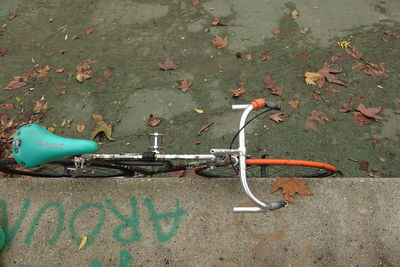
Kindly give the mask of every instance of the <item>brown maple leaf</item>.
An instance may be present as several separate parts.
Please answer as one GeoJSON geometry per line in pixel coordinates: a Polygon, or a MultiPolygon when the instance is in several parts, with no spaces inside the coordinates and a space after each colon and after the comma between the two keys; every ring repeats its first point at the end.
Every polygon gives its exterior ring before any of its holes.
{"type": "Polygon", "coordinates": [[[306,181],[300,178],[280,178],[278,177],[275,183],[272,188],[271,192],[273,193],[277,191],[277,190],[281,188],[282,189],[282,193],[284,196],[285,200],[292,203],[297,201],[294,199],[294,195],[297,193],[301,195],[307,195],[309,196],[314,194],[306,188],[306,181]]]}
{"type": "Polygon", "coordinates": [[[20,76],[16,76],[18,77],[14,77],[14,79],[3,89],[8,90],[18,90],[27,85],[28,81],[22,77],[20,76]]]}
{"type": "Polygon", "coordinates": [[[360,126],[362,128],[366,125],[368,125],[374,122],[374,119],[370,118],[366,116],[360,112],[353,112],[353,118],[360,126]]]}
{"type": "Polygon", "coordinates": [[[191,82],[187,80],[179,80],[180,85],[177,87],[181,90],[180,91],[184,93],[187,92],[192,85],[192,82],[191,82]]]}
{"type": "Polygon", "coordinates": [[[298,109],[300,105],[300,101],[296,100],[292,100],[287,102],[289,103],[289,104],[292,108],[297,109],[298,109]]]}
{"type": "Polygon", "coordinates": [[[305,124],[306,128],[319,132],[314,123],[317,122],[323,123],[328,122],[331,120],[322,112],[318,110],[314,110],[310,113],[312,114],[306,119],[305,124]]]}
{"type": "Polygon", "coordinates": [[[280,96],[283,94],[284,90],[284,88],[283,87],[279,87],[274,84],[276,84],[276,80],[273,80],[271,76],[267,74],[263,77],[263,81],[265,88],[270,89],[271,93],[271,94],[275,95],[279,95],[280,96]]]}
{"type": "Polygon", "coordinates": [[[353,99],[350,97],[348,101],[345,103],[340,103],[342,108],[338,111],[344,113],[351,111],[353,108],[353,99]]]}
{"type": "Polygon", "coordinates": [[[339,62],[344,60],[344,54],[342,53],[334,53],[336,54],[332,55],[330,59],[331,59],[331,61],[335,62],[339,62]]]}
{"type": "Polygon", "coordinates": [[[36,103],[33,109],[34,112],[37,113],[42,112],[40,111],[44,110],[48,109],[48,102],[42,103],[40,101],[36,101],[36,103]]]}
{"type": "Polygon", "coordinates": [[[382,120],[383,118],[376,114],[379,113],[381,111],[383,107],[381,106],[368,108],[364,106],[361,102],[358,107],[356,109],[364,115],[370,118],[377,120],[382,120]]]}
{"type": "Polygon", "coordinates": [[[89,34],[93,33],[93,28],[91,27],[87,27],[89,28],[85,29],[85,33],[89,35],[89,34]]]}
{"type": "Polygon", "coordinates": [[[13,20],[17,15],[16,13],[13,13],[9,15],[8,18],[9,20],[13,20]]]}
{"type": "Polygon", "coordinates": [[[268,115],[266,116],[270,119],[278,123],[283,122],[284,122],[283,117],[284,119],[287,115],[285,113],[279,112],[281,113],[276,113],[268,115]]]}
{"type": "Polygon", "coordinates": [[[214,18],[211,24],[214,26],[226,26],[226,24],[222,23],[221,22],[219,18],[214,18]]]}
{"type": "Polygon", "coordinates": [[[38,70],[37,71],[38,74],[37,77],[45,77],[52,68],[51,66],[47,65],[43,68],[38,70]]]}
{"type": "Polygon", "coordinates": [[[269,55],[265,53],[261,53],[263,54],[260,54],[260,57],[262,61],[272,60],[272,57],[269,55]]]}
{"type": "Polygon", "coordinates": [[[112,141],[114,140],[116,140],[111,137],[112,131],[112,123],[106,123],[104,120],[102,115],[92,114],[92,118],[95,122],[96,124],[91,133],[90,139],[92,139],[93,140],[96,136],[100,134],[104,134],[108,140],[112,141]]]}
{"type": "Polygon", "coordinates": [[[85,80],[90,79],[92,74],[94,73],[91,67],[91,64],[95,63],[95,60],[88,59],[80,63],[76,66],[76,71],[77,71],[75,79],[80,82],[82,82],[85,80]]]}
{"type": "Polygon", "coordinates": [[[222,48],[226,47],[229,43],[228,39],[227,37],[223,38],[217,35],[214,40],[211,40],[213,46],[217,48],[222,48]]]}
{"type": "Polygon", "coordinates": [[[161,123],[162,119],[159,117],[157,117],[152,114],[150,114],[148,119],[147,124],[153,127],[154,127],[161,123]]]}
{"type": "Polygon", "coordinates": [[[241,85],[240,88],[236,89],[231,88],[230,91],[233,95],[231,96],[235,97],[239,97],[240,95],[245,93],[246,91],[245,87],[243,86],[245,85],[241,85]]]}
{"type": "Polygon", "coordinates": [[[319,74],[323,76],[323,78],[316,81],[317,85],[321,88],[324,84],[325,82],[325,78],[328,82],[332,83],[335,83],[343,86],[347,86],[347,84],[336,77],[334,74],[337,74],[342,72],[342,69],[335,69],[331,68],[331,66],[326,63],[325,63],[323,68],[318,71],[319,74]]]}
{"type": "Polygon", "coordinates": [[[0,52],[0,56],[3,56],[7,54],[8,52],[8,50],[6,49],[1,49],[0,52]]]}
{"type": "Polygon", "coordinates": [[[330,94],[334,94],[342,92],[340,91],[342,90],[332,88],[330,85],[325,91],[330,94]]]}
{"type": "Polygon", "coordinates": [[[318,90],[313,90],[313,97],[315,101],[320,102],[330,102],[327,100],[322,96],[320,91],[318,90]]]}
{"type": "Polygon", "coordinates": [[[179,68],[179,66],[180,62],[178,61],[174,62],[170,57],[167,57],[164,62],[165,63],[159,63],[159,65],[160,69],[165,70],[174,70],[179,68]]]}
{"type": "Polygon", "coordinates": [[[356,48],[357,47],[353,45],[352,48],[352,50],[346,49],[345,51],[353,58],[357,60],[360,60],[362,58],[363,54],[364,53],[362,53],[356,48]]]}
{"type": "Polygon", "coordinates": [[[369,75],[374,77],[381,76],[385,77],[389,75],[385,72],[385,68],[384,63],[375,64],[373,63],[368,63],[364,65],[363,72],[367,73],[369,75]]]}

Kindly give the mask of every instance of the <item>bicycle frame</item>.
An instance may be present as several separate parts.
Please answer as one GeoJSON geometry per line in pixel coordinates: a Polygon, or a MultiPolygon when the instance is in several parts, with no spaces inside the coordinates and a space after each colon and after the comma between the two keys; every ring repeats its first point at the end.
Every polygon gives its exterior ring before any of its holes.
{"type": "MultiPolygon", "coordinates": [[[[152,152],[142,153],[103,154],[90,154],[84,155],[84,158],[97,159],[127,159],[142,160],[151,159],[156,161],[167,160],[204,160],[208,163],[217,163],[224,155],[235,155],[239,157],[240,179],[242,187],[245,193],[256,206],[250,207],[234,207],[232,211],[240,213],[244,212],[249,213],[263,212],[270,210],[278,209],[287,205],[287,201],[282,201],[270,203],[266,203],[258,199],[251,191],[247,183],[246,166],[246,157],[245,134],[244,128],[248,115],[255,109],[261,108],[252,103],[253,104],[236,105],[232,105],[232,110],[244,110],[241,117],[239,125],[239,147],[236,149],[211,149],[209,154],[160,154],[158,151],[160,139],[155,138],[154,145],[149,146],[156,149],[152,152]]],[[[194,167],[205,163],[194,162],[193,164],[189,163],[189,166],[194,167]]],[[[151,135],[159,136],[158,132],[151,135]]],[[[265,105],[265,99],[264,101],[264,107],[265,105]]]]}

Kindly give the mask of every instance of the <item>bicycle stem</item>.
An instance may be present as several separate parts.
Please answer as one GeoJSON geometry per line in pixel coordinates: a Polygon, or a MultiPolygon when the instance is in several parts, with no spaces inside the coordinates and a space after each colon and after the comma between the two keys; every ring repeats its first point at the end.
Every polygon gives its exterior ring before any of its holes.
{"type": "Polygon", "coordinates": [[[270,203],[266,203],[257,199],[251,191],[249,187],[247,182],[246,169],[246,154],[245,137],[244,126],[246,122],[247,117],[254,108],[252,104],[248,105],[232,105],[233,110],[244,110],[242,115],[240,121],[239,129],[241,129],[239,135],[239,154],[240,174],[240,178],[242,186],[246,194],[257,206],[255,207],[234,207],[233,210],[235,212],[242,213],[244,212],[249,213],[264,212],[268,210],[273,210],[278,209],[287,205],[287,202],[283,201],[276,202],[270,203]]]}

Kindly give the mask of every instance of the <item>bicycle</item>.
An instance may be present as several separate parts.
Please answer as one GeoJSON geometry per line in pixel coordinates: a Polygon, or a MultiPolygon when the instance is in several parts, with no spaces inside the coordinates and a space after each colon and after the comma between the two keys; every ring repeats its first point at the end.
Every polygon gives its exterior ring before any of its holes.
{"type": "Polygon", "coordinates": [[[324,177],[332,175],[337,171],[334,166],[319,162],[284,159],[252,158],[246,153],[245,138],[245,133],[244,129],[249,123],[262,114],[271,110],[280,110],[279,106],[272,102],[261,99],[255,99],[250,104],[232,105],[232,110],[243,110],[239,125],[239,130],[233,139],[229,149],[211,149],[209,154],[166,154],[160,153],[163,135],[159,133],[150,133],[151,140],[148,152],[138,153],[103,154],[96,153],[98,149],[98,145],[95,141],[65,138],[52,133],[45,128],[37,124],[31,124],[23,126],[15,133],[12,143],[12,153],[15,158],[0,160],[0,171],[12,174],[47,177],[143,177],[183,170],[193,169],[196,174],[205,177],[240,177],[241,184],[246,194],[257,206],[251,207],[234,207],[234,212],[260,212],[277,209],[287,205],[286,201],[266,203],[256,198],[249,188],[247,181],[247,176],[262,177],[324,177]],[[263,108],[268,108],[250,120],[246,122],[249,113],[254,110],[259,110],[263,108]],[[232,149],[233,143],[239,135],[239,148],[232,149]],[[179,160],[179,164],[172,163],[179,160]]]}

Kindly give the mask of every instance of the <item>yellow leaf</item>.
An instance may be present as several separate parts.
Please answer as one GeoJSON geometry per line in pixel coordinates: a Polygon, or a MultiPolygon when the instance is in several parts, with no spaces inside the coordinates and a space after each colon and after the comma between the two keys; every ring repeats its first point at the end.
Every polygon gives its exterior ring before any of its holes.
{"type": "Polygon", "coordinates": [[[68,38],[68,34],[66,34],[64,38],[66,41],[68,38]]]}
{"type": "Polygon", "coordinates": [[[314,82],[322,78],[324,77],[320,74],[315,72],[305,72],[304,77],[305,75],[305,81],[307,85],[313,85],[317,86],[318,85],[314,82]]]}
{"type": "Polygon", "coordinates": [[[81,241],[79,245],[78,250],[80,250],[84,247],[87,242],[88,238],[87,236],[84,236],[81,241]]]}
{"type": "Polygon", "coordinates": [[[44,95],[42,95],[40,100],[43,101],[45,99],[44,95]]]}
{"type": "Polygon", "coordinates": [[[193,108],[194,111],[201,114],[205,112],[204,111],[200,109],[197,109],[193,108]]]}
{"type": "Polygon", "coordinates": [[[64,70],[64,68],[59,68],[61,69],[57,69],[56,72],[58,73],[62,73],[64,70]]]}

